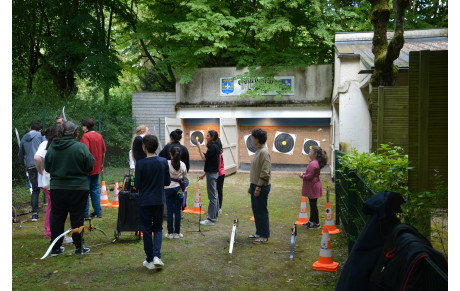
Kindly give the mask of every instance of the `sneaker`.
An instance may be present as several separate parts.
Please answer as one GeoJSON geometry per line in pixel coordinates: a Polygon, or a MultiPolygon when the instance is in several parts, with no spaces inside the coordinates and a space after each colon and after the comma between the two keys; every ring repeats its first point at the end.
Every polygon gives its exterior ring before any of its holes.
{"type": "Polygon", "coordinates": [[[38,221],[38,217],[39,219],[38,214],[33,214],[32,217],[31,221],[34,222],[38,221]]]}
{"type": "Polygon", "coordinates": [[[102,218],[102,214],[100,213],[98,214],[94,212],[90,214],[91,217],[100,218],[102,218]]]}
{"type": "Polygon", "coordinates": [[[264,244],[268,242],[268,238],[258,237],[260,238],[256,238],[253,242],[255,244],[264,244]]]}
{"type": "Polygon", "coordinates": [[[251,239],[256,238],[260,238],[260,236],[256,234],[252,234],[247,237],[251,239]]]}
{"type": "Polygon", "coordinates": [[[145,267],[151,270],[154,269],[155,269],[155,266],[152,260],[152,262],[147,262],[147,260],[144,260],[143,265],[145,267]]]}
{"type": "Polygon", "coordinates": [[[163,267],[164,265],[164,264],[160,258],[156,257],[154,257],[153,263],[155,267],[155,268],[159,268],[159,269],[163,267]]]}
{"type": "Polygon", "coordinates": [[[83,248],[79,248],[75,250],[75,255],[80,255],[90,252],[90,249],[85,247],[81,247],[83,248]]]}
{"type": "Polygon", "coordinates": [[[222,215],[222,209],[219,209],[218,214],[219,216],[222,215]]]}
{"type": "Polygon", "coordinates": [[[171,239],[175,238],[173,237],[175,236],[171,233],[172,234],[167,233],[166,235],[165,233],[165,237],[171,239]]]}
{"type": "Polygon", "coordinates": [[[175,233],[174,235],[174,239],[179,239],[183,237],[183,234],[181,233],[177,234],[179,233],[175,233]]]}
{"type": "Polygon", "coordinates": [[[54,257],[57,256],[61,254],[65,251],[65,248],[61,246],[59,249],[60,250],[52,250],[51,255],[52,256],[54,257]]]}
{"type": "Polygon", "coordinates": [[[205,220],[200,222],[201,225],[212,226],[213,226],[216,224],[208,219],[205,220]]]}
{"type": "Polygon", "coordinates": [[[317,229],[322,227],[320,226],[322,225],[318,224],[312,222],[312,224],[306,228],[313,229],[317,229]]]}
{"type": "Polygon", "coordinates": [[[313,225],[312,224],[312,223],[313,222],[309,221],[307,223],[301,224],[305,227],[308,228],[313,225]]]}

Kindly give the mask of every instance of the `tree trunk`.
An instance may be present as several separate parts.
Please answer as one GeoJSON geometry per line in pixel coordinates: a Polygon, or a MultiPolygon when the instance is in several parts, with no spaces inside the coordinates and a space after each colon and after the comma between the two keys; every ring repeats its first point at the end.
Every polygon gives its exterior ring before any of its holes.
{"type": "Polygon", "coordinates": [[[390,16],[390,11],[388,3],[388,0],[371,0],[372,9],[371,14],[371,22],[374,28],[373,46],[372,51],[374,55],[374,71],[370,81],[373,86],[393,86],[396,80],[398,69],[393,62],[397,59],[404,44],[404,19],[405,11],[409,5],[409,0],[394,0],[393,5],[395,17],[395,31],[394,36],[389,45],[387,39],[387,27],[390,16]]]}

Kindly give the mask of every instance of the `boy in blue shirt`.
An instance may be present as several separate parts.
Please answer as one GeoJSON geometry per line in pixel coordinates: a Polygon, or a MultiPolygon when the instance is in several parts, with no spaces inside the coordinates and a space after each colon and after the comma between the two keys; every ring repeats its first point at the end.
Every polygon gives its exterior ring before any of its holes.
{"type": "Polygon", "coordinates": [[[142,147],[147,157],[138,161],[135,166],[135,188],[139,190],[139,213],[140,221],[143,233],[144,250],[147,257],[142,265],[149,269],[162,268],[164,264],[161,259],[162,230],[163,214],[165,201],[164,194],[164,186],[170,185],[170,180],[169,167],[166,159],[158,156],[155,153],[158,147],[158,138],[153,135],[144,135],[142,142],[142,147]],[[154,233],[153,246],[152,245],[152,232],[154,233]]]}

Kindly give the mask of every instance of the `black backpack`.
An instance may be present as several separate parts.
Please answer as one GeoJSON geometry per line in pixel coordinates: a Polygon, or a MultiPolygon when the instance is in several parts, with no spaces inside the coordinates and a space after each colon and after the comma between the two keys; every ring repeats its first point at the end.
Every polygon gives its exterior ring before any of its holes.
{"type": "Polygon", "coordinates": [[[433,248],[430,242],[414,228],[407,224],[401,223],[396,226],[391,233],[388,234],[385,240],[384,246],[377,263],[372,272],[370,278],[370,284],[373,290],[448,290],[448,284],[447,275],[448,271],[447,262],[444,256],[433,248]]]}

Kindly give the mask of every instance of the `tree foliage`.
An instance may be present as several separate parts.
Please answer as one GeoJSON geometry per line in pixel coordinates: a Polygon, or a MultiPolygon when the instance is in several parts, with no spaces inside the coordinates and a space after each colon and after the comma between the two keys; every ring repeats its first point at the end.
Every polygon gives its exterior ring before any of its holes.
{"type": "Polygon", "coordinates": [[[121,71],[116,51],[110,47],[111,19],[107,23],[106,12],[112,8],[108,5],[104,5],[104,0],[95,1],[85,0],[68,0],[64,1],[50,0],[35,1],[31,0],[14,0],[13,5],[13,51],[14,77],[20,79],[26,79],[26,88],[28,93],[33,93],[35,83],[43,82],[54,88],[60,98],[69,98],[79,91],[76,85],[77,77],[88,81],[90,85],[100,87],[106,90],[119,84],[118,79],[121,71]]]}
{"type": "MultiPolygon", "coordinates": [[[[109,92],[121,84],[138,90],[161,91],[174,91],[177,79],[183,84],[188,83],[197,68],[223,66],[250,67],[250,75],[241,77],[261,77],[270,79],[276,72],[294,67],[304,67],[311,64],[331,63],[333,59],[333,45],[336,32],[366,31],[372,30],[370,19],[371,3],[367,1],[339,0],[193,0],[186,1],[175,0],[13,0],[13,95],[26,93],[65,98],[73,96],[83,87],[92,87],[102,92],[107,104],[109,92]]],[[[406,28],[436,27],[447,26],[447,1],[410,0],[406,28]]],[[[283,87],[275,83],[265,82],[274,85],[282,93],[283,87]]],[[[391,10],[389,16],[391,30],[393,14],[391,10]]],[[[261,84],[260,90],[273,90],[261,84]]]]}

